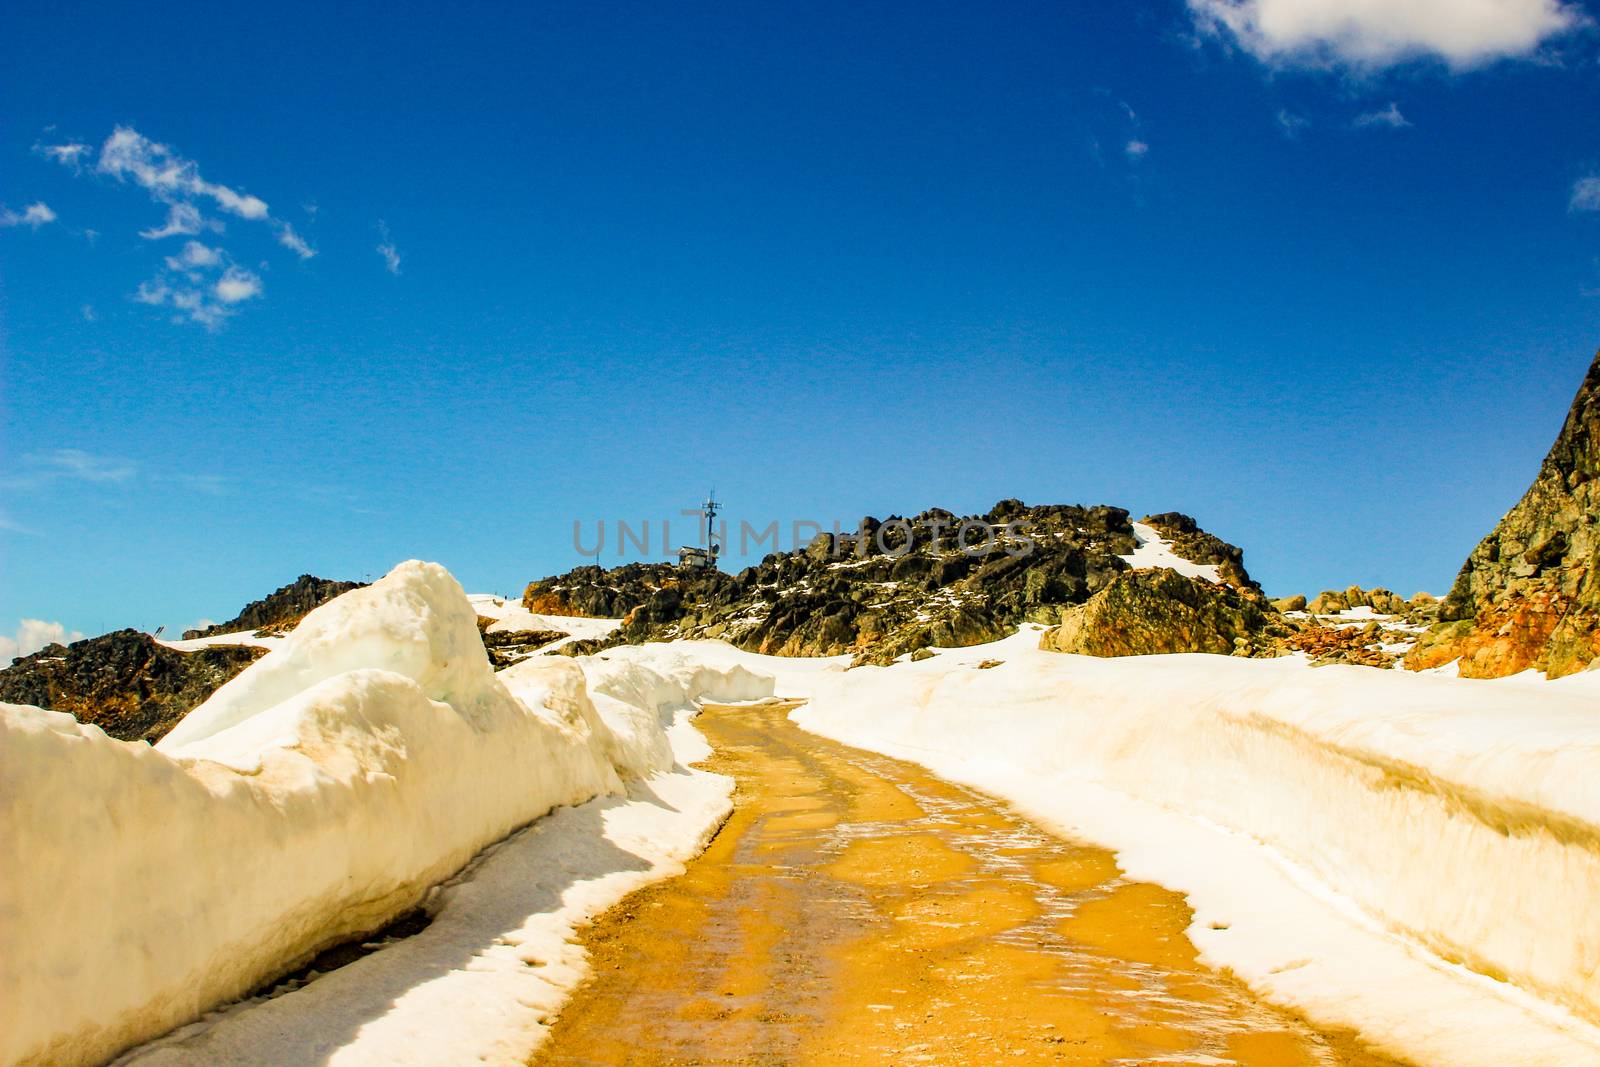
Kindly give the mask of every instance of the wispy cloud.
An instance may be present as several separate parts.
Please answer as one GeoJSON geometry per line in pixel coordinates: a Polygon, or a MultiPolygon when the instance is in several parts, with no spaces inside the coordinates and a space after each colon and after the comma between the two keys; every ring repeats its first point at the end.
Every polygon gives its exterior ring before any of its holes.
{"type": "Polygon", "coordinates": [[[236,305],[261,296],[264,287],[258,274],[231,264],[213,281],[207,281],[203,275],[193,274],[180,281],[169,275],[142,282],[131,298],[136,302],[155,307],[171,307],[175,312],[174,320],[193,322],[213,331],[219,329],[236,310],[236,305]]]}
{"type": "Polygon", "coordinates": [[[44,225],[56,221],[58,217],[50,207],[41,201],[28,205],[20,213],[0,206],[0,227],[26,226],[35,230],[44,225]]]}
{"type": "Polygon", "coordinates": [[[1088,137],[1090,153],[1097,164],[1105,166],[1112,162],[1118,155],[1130,165],[1137,165],[1147,158],[1151,151],[1151,144],[1144,132],[1140,116],[1131,104],[1104,88],[1095,88],[1094,95],[1098,101],[1089,112],[1090,129],[1088,137]],[[1108,160],[1108,150],[1112,155],[1108,160]]]}
{"type": "Polygon", "coordinates": [[[122,180],[130,180],[147,190],[157,200],[170,204],[210,200],[216,209],[249,220],[263,220],[269,217],[268,203],[253,195],[239,192],[229,186],[205,181],[196,163],[179,155],[166,146],[153,141],[131,128],[118,126],[102,145],[95,170],[122,180]]]}
{"type": "Polygon", "coordinates": [[[383,259],[387,270],[393,275],[399,275],[401,271],[401,256],[392,238],[389,227],[383,220],[379,220],[377,227],[380,234],[381,240],[376,250],[383,259]]]}
{"type": "Polygon", "coordinates": [[[1406,128],[1412,125],[1401,112],[1395,102],[1391,101],[1385,108],[1360,114],[1354,120],[1354,125],[1359,128],[1384,128],[1397,129],[1406,128]]]}
{"type": "Polygon", "coordinates": [[[315,250],[310,247],[288,223],[278,221],[276,228],[278,241],[282,246],[291,250],[302,259],[310,259],[316,255],[315,250]]]}
{"type": "Polygon", "coordinates": [[[81,170],[84,161],[91,152],[90,146],[76,141],[57,145],[34,145],[34,151],[75,170],[81,170]]]}
{"type": "Polygon", "coordinates": [[[1573,211],[1593,211],[1600,212],[1600,174],[1579,179],[1573,186],[1568,208],[1573,211]]]}
{"type": "Polygon", "coordinates": [[[1555,0],[1405,0],[1186,0],[1199,32],[1227,41],[1260,60],[1276,66],[1346,67],[1376,69],[1421,58],[1438,59],[1455,68],[1466,68],[1505,58],[1530,56],[1545,42],[1589,23],[1578,4],[1555,0]]]}
{"type": "Polygon", "coordinates": [[[103,484],[126,482],[137,474],[139,465],[131,459],[93,454],[79,449],[64,448],[26,454],[6,476],[0,479],[0,488],[13,489],[30,488],[64,480],[103,484]]]}
{"type": "Polygon", "coordinates": [[[1309,119],[1281,108],[1276,117],[1277,124],[1286,138],[1294,139],[1311,126],[1309,119]]]}
{"type": "MultiPolygon", "coordinates": [[[[222,215],[266,225],[277,243],[304,260],[318,253],[290,223],[273,215],[267,201],[239,188],[207,179],[196,162],[126,126],[117,126],[100,147],[93,161],[93,172],[145,190],[155,202],[165,207],[164,221],[139,231],[139,236],[154,242],[176,237],[189,238],[179,253],[162,257],[165,268],[140,284],[131,298],[140,304],[173,309],[175,321],[196,323],[210,330],[219,329],[240,305],[263,295],[261,276],[237,264],[226,249],[196,238],[225,233],[222,215]]],[[[60,144],[36,146],[36,151],[80,173],[88,166],[94,151],[82,142],[71,141],[60,144]]]]}
{"type": "Polygon", "coordinates": [[[139,237],[151,240],[161,240],[171,236],[197,235],[206,230],[222,233],[223,227],[220,222],[205,219],[195,205],[184,202],[168,206],[167,218],[162,225],[139,231],[139,237]]]}
{"type": "Polygon", "coordinates": [[[207,246],[199,241],[189,240],[179,255],[167,257],[165,261],[170,270],[189,270],[215,266],[221,263],[223,254],[220,249],[207,246]]]}

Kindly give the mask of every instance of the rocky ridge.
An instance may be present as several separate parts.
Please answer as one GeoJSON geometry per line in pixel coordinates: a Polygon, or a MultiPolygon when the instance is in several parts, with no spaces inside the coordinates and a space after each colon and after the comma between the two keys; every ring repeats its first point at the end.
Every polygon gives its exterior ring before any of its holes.
{"type": "Polygon", "coordinates": [[[184,631],[184,640],[247,631],[265,631],[269,634],[285,634],[310,611],[349,590],[362,587],[365,583],[331,580],[304,574],[260,600],[247,604],[235,618],[203,628],[184,631]]]}
{"type": "Polygon", "coordinates": [[[66,645],[53,644],[0,670],[0,701],[32,705],[72,714],[81,722],[98,726],[118,740],[157,742],[191,709],[267,651],[263,648],[235,645],[218,645],[183,653],[161,644],[148,634],[126,629],[66,645]]]}
{"type": "MultiPolygon", "coordinates": [[[[1037,505],[1004,499],[983,515],[961,516],[937,507],[910,517],[864,518],[852,533],[822,533],[806,549],[771,555],[735,574],[640,562],[608,570],[592,565],[530,583],[523,598],[528,611],[551,615],[590,615],[625,619],[611,644],[687,638],[720,638],[748,651],[787,656],[853,655],[855,662],[884,664],[928,646],[965,646],[999,639],[1027,621],[1055,627],[1071,609],[1086,604],[1133,570],[1122,557],[1132,555],[1139,542],[1127,510],[1108,506],[1037,505]]],[[[1235,650],[1234,637],[1261,633],[1275,613],[1243,568],[1243,551],[1205,532],[1188,516],[1170,512],[1144,520],[1198,562],[1216,564],[1222,584],[1185,578],[1184,596],[1211,620],[1210,630],[1229,634],[1226,651],[1235,650]]],[[[1090,615],[1091,629],[1112,627],[1122,610],[1145,610],[1151,598],[1133,594],[1090,615]]],[[[560,650],[597,652],[605,643],[583,642],[560,650]]],[[[1126,590],[1141,590],[1150,579],[1135,579],[1126,590]]],[[[1205,651],[1217,650],[1217,641],[1206,639],[1205,651]]],[[[1146,648],[1151,642],[1138,640],[1128,646],[1146,648]]]]}
{"type": "Polygon", "coordinates": [[[1494,678],[1534,669],[1555,679],[1600,663],[1600,354],[1595,355],[1559,433],[1529,490],[1470,554],[1438,613],[1438,620],[1406,658],[1408,669],[1425,669],[1457,660],[1462,677],[1494,678]]]}

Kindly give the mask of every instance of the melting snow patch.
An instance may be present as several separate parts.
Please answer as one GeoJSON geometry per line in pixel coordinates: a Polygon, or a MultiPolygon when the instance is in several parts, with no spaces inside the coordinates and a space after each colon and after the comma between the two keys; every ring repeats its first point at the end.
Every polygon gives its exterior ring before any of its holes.
{"type": "Polygon", "coordinates": [[[1215,583],[1221,582],[1217,566],[1197,564],[1176,555],[1171,541],[1162,538],[1157,530],[1145,523],[1133,522],[1132,526],[1138,546],[1132,554],[1119,557],[1135,569],[1162,567],[1168,568],[1186,576],[1200,578],[1215,583]]]}

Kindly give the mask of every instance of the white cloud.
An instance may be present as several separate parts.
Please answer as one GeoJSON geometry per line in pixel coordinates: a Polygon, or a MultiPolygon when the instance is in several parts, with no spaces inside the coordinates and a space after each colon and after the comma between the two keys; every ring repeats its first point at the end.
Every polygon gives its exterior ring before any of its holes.
{"type": "MultiPolygon", "coordinates": [[[[140,231],[140,236],[153,241],[176,237],[189,237],[180,253],[164,257],[165,269],[139,285],[131,299],[150,306],[176,309],[176,321],[196,322],[211,330],[219,327],[238,305],[263,293],[260,276],[237,266],[226,250],[191,238],[226,230],[216,213],[266,224],[278,244],[305,260],[317,253],[289,223],[272,215],[265,200],[227,185],[206,180],[196,162],[126,126],[117,126],[100,147],[93,166],[96,172],[142,188],[167,211],[163,223],[140,231]],[[214,281],[206,281],[206,272],[218,269],[223,273],[214,281]]],[[[91,150],[80,142],[35,147],[36,151],[80,171],[91,150]]]]}
{"type": "Polygon", "coordinates": [[[206,181],[201,175],[197,164],[173,152],[169,147],[150,140],[132,128],[118,126],[102,145],[96,169],[121,180],[131,179],[162,202],[171,203],[207,198],[223,211],[250,220],[266,219],[269,214],[268,205],[258,197],[240,193],[227,186],[206,181]]]}
{"type": "Polygon", "coordinates": [[[1401,113],[1396,103],[1391,101],[1386,108],[1358,115],[1354,122],[1355,126],[1363,128],[1384,127],[1395,129],[1406,128],[1412,125],[1401,113]]]}
{"type": "Polygon", "coordinates": [[[0,635],[0,666],[9,666],[12,659],[21,656],[28,656],[40,651],[50,644],[68,644],[84,639],[86,635],[77,631],[69,631],[60,623],[34,619],[22,619],[14,636],[0,635]]]}
{"type": "Polygon", "coordinates": [[[1600,174],[1579,179],[1573,186],[1569,207],[1572,211],[1600,211],[1600,174]]]}
{"type": "Polygon", "coordinates": [[[1133,139],[1128,141],[1125,147],[1125,153],[1130,159],[1137,160],[1142,158],[1149,153],[1149,147],[1147,143],[1141,140],[1133,139]]]}
{"type": "Polygon", "coordinates": [[[235,311],[235,305],[262,295],[263,285],[260,276],[233,263],[223,250],[190,240],[179,255],[165,258],[166,270],[141,283],[131,298],[136,302],[156,307],[167,306],[178,312],[173,321],[196,323],[211,331],[218,330],[235,311]],[[223,268],[214,282],[206,282],[206,272],[219,267],[223,268]]]}
{"type": "Polygon", "coordinates": [[[1291,112],[1286,109],[1282,109],[1277,113],[1276,120],[1281,130],[1287,138],[1293,139],[1306,129],[1310,127],[1311,123],[1309,119],[1291,112]]]}
{"type": "Polygon", "coordinates": [[[213,290],[218,300],[225,304],[235,304],[259,296],[262,291],[261,279],[256,274],[235,266],[230,266],[221,278],[215,283],[213,290]]]}
{"type": "Polygon", "coordinates": [[[186,243],[180,255],[167,257],[165,261],[169,269],[176,271],[192,271],[198,268],[207,268],[219,265],[223,262],[223,254],[220,249],[208,246],[198,241],[191,240],[186,243]]]}
{"type": "Polygon", "coordinates": [[[377,225],[382,239],[376,250],[384,260],[386,269],[393,275],[399,275],[401,271],[401,256],[392,239],[388,226],[384,221],[380,220],[377,225]]]}
{"type": "Polygon", "coordinates": [[[77,170],[81,168],[83,159],[90,150],[88,145],[76,142],[70,142],[63,144],[50,146],[36,145],[34,150],[62,164],[77,170]]]}
{"type": "Polygon", "coordinates": [[[166,221],[162,226],[140,231],[139,236],[147,239],[158,240],[177,235],[196,235],[206,228],[218,228],[216,223],[203,219],[199,209],[192,204],[184,202],[170,205],[166,221]]]}
{"type": "Polygon", "coordinates": [[[1559,0],[1187,0],[1201,31],[1229,39],[1260,60],[1277,65],[1380,67],[1424,57],[1441,59],[1454,67],[1469,67],[1502,58],[1529,55],[1543,42],[1588,22],[1577,5],[1559,0]]]}
{"type": "Polygon", "coordinates": [[[84,321],[92,323],[98,321],[98,314],[95,308],[89,304],[83,304],[80,309],[80,314],[84,321]]]}
{"type": "Polygon", "coordinates": [[[314,257],[316,253],[296,232],[288,223],[278,223],[277,228],[277,239],[280,244],[294,252],[302,259],[308,259],[314,257]]]}
{"type": "Polygon", "coordinates": [[[29,205],[20,213],[8,209],[0,208],[0,227],[11,227],[25,225],[34,230],[45,224],[56,221],[58,217],[54,211],[41,201],[29,205]]]}

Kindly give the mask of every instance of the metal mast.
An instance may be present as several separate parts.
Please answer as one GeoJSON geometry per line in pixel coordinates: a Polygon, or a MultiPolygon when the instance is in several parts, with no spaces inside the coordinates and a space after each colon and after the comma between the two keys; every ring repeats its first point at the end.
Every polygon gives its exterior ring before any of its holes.
{"type": "Polygon", "coordinates": [[[722,504],[716,501],[714,487],[702,505],[702,510],[706,520],[706,540],[707,552],[714,556],[720,551],[720,547],[714,541],[714,519],[718,511],[722,508],[722,504]]]}

